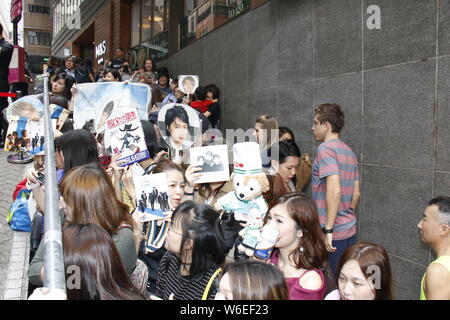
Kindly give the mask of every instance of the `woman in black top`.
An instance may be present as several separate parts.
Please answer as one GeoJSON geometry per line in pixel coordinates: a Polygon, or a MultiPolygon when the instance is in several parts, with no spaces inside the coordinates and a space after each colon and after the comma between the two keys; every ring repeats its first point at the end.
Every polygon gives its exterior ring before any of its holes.
{"type": "Polygon", "coordinates": [[[222,244],[223,240],[223,234],[219,225],[221,216],[210,206],[196,204],[192,201],[186,201],[178,206],[173,215],[166,241],[165,246],[168,251],[163,257],[159,266],[157,281],[156,295],[164,300],[172,297],[177,300],[188,300],[213,299],[217,291],[217,284],[215,280],[221,271],[221,267],[225,260],[225,251],[222,244]],[[208,283],[212,279],[212,284],[209,288],[208,283]]]}
{"type": "Polygon", "coordinates": [[[218,87],[214,84],[210,84],[210,85],[205,86],[207,93],[207,99],[213,101],[213,103],[204,114],[208,119],[211,124],[212,127],[215,128],[220,129],[220,121],[221,113],[219,101],[220,96],[220,92],[218,87]]]}

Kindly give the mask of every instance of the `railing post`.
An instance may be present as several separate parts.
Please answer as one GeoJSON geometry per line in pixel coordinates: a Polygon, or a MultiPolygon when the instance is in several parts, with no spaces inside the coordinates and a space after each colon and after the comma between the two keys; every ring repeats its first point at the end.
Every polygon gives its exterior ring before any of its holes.
{"type": "Polygon", "coordinates": [[[43,241],[44,245],[44,286],[51,290],[60,289],[66,291],[65,280],[64,261],[62,239],[62,233],[61,220],[59,206],[59,200],[57,184],[53,128],[52,130],[49,107],[48,78],[49,75],[46,73],[42,76],[44,84],[44,118],[45,128],[44,132],[45,146],[45,204],[44,227],[45,232],[43,241]]]}

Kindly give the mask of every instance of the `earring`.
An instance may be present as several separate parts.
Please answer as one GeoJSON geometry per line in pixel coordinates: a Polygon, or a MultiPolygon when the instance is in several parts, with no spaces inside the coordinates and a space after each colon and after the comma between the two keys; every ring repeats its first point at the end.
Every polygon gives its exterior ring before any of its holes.
{"type": "Polygon", "coordinates": [[[303,249],[302,245],[299,249],[300,253],[302,253],[303,255],[304,251],[304,247],[303,249]]]}

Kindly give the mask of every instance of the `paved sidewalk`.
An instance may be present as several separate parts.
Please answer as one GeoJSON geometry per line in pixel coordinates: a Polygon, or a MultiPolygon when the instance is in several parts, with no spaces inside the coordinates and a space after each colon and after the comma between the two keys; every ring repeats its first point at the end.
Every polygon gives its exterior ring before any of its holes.
{"type": "Polygon", "coordinates": [[[12,202],[12,195],[16,185],[23,178],[25,165],[15,164],[11,164],[6,161],[6,157],[11,153],[0,150],[0,299],[3,299],[5,291],[6,279],[8,272],[8,266],[12,257],[12,262],[11,267],[16,266],[13,273],[9,272],[9,276],[14,278],[19,279],[19,274],[21,270],[17,267],[22,261],[22,265],[26,265],[28,261],[26,261],[26,249],[27,239],[29,239],[29,233],[25,233],[13,232],[9,227],[6,221],[7,211],[12,202]],[[14,257],[11,256],[11,252],[14,237],[16,240],[14,257]],[[22,253],[24,255],[19,258],[22,253]]]}

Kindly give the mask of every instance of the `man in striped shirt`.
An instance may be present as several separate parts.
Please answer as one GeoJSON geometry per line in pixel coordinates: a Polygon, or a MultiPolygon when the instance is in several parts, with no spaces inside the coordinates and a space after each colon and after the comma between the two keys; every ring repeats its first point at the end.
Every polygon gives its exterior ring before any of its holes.
{"type": "Polygon", "coordinates": [[[316,140],[322,141],[317,150],[317,155],[313,165],[312,176],[312,196],[317,208],[329,255],[329,261],[334,273],[345,249],[356,242],[357,224],[354,211],[358,204],[360,197],[360,183],[356,156],[349,146],[339,139],[339,134],[344,125],[344,116],[341,106],[334,104],[323,104],[315,109],[314,124],[312,129],[316,140]]]}

